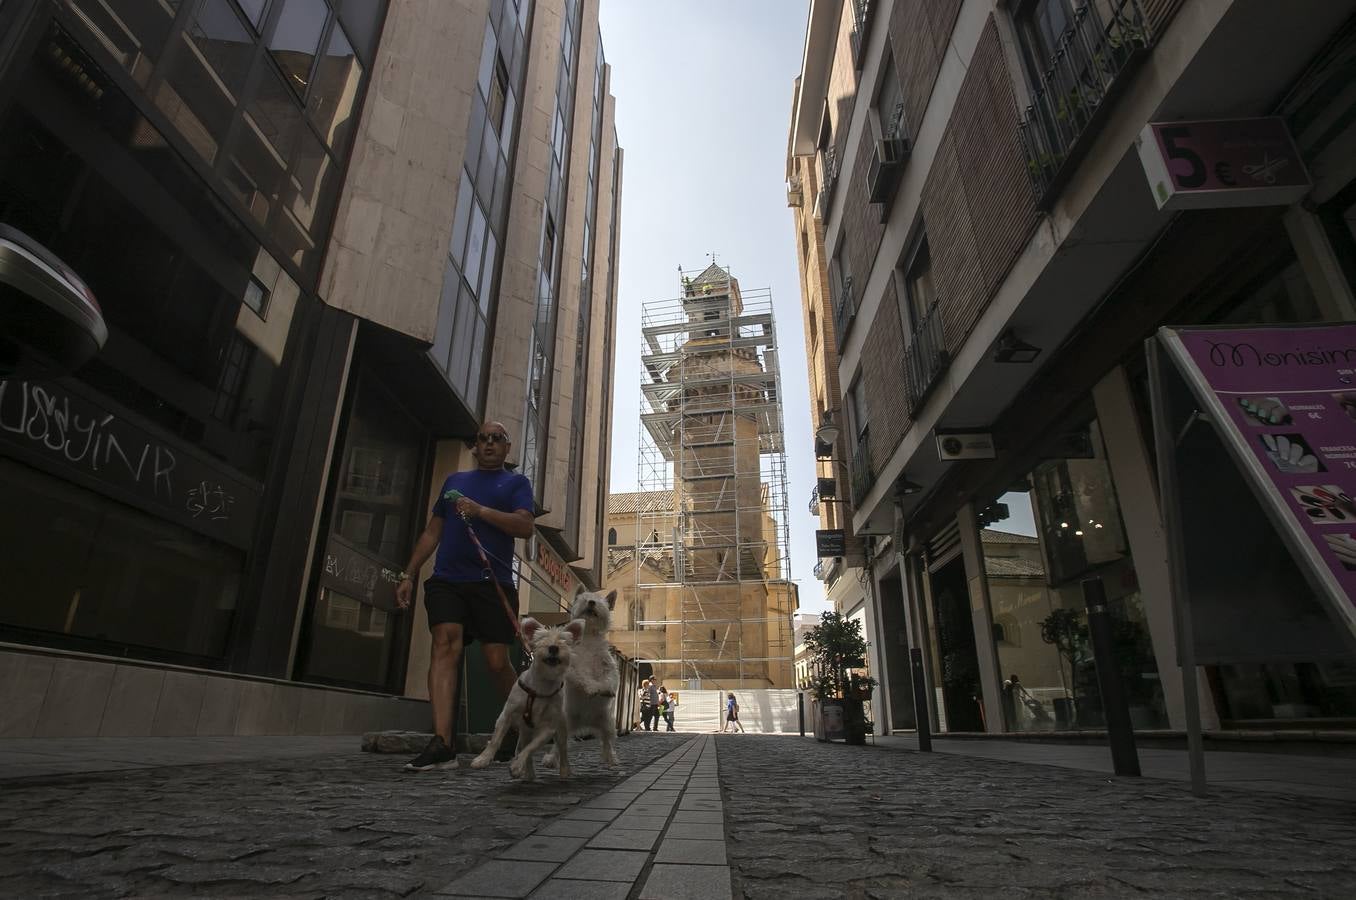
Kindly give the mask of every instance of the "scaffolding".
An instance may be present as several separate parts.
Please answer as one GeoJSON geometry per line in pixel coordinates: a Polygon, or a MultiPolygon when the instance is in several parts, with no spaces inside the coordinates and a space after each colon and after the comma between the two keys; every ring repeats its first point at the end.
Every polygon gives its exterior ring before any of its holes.
{"type": "Polygon", "coordinates": [[[770,289],[742,291],[728,269],[713,264],[704,270],[680,273],[682,288],[679,298],[645,304],[642,314],[642,392],[638,482],[643,502],[637,503],[633,589],[622,651],[652,665],[657,678],[692,690],[794,687],[793,619],[798,595],[790,579],[786,465],[778,351],[770,289]]]}

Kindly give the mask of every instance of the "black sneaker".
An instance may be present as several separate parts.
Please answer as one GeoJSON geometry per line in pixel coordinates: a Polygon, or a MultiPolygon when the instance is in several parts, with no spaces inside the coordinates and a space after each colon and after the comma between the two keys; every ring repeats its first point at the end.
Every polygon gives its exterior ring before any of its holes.
{"type": "Polygon", "coordinates": [[[423,751],[403,766],[405,771],[418,772],[447,767],[457,767],[457,758],[455,752],[449,748],[439,735],[435,735],[428,743],[423,751]]]}
{"type": "Polygon", "coordinates": [[[510,729],[501,745],[497,751],[494,758],[495,762],[508,762],[513,758],[517,751],[519,736],[516,729],[510,729]]]}

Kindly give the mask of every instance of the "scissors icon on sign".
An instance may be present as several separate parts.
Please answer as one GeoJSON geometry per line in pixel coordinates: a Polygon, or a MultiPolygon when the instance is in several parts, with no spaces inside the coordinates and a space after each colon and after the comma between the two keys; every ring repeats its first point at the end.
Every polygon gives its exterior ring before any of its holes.
{"type": "Polygon", "coordinates": [[[1257,165],[1246,165],[1242,167],[1244,173],[1250,175],[1255,179],[1270,185],[1276,182],[1276,173],[1289,164],[1289,160],[1284,158],[1273,160],[1264,154],[1262,162],[1257,165]]]}

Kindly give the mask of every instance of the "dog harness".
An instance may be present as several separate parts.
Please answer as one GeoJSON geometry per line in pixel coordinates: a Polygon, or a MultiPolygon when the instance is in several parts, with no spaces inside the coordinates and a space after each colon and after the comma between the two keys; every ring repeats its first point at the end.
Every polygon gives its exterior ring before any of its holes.
{"type": "Polygon", "coordinates": [[[524,724],[528,727],[535,727],[533,720],[533,707],[535,699],[548,699],[558,694],[563,687],[563,680],[556,690],[549,694],[540,694],[526,684],[521,676],[517,683],[527,695],[527,701],[523,716],[524,724]]]}

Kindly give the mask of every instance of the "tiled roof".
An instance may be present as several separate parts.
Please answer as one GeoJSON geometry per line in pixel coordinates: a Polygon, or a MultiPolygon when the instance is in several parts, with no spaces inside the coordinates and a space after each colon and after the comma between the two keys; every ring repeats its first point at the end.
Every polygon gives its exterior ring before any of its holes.
{"type": "Polygon", "coordinates": [[[989,557],[985,556],[985,572],[989,577],[1034,578],[1043,578],[1045,573],[1041,561],[1012,557],[989,557]]]}
{"type": "Polygon", "coordinates": [[[1038,543],[1037,537],[1019,534],[988,528],[984,528],[981,533],[982,543],[987,544],[1034,544],[1038,543]]]}
{"type": "Polygon", "coordinates": [[[613,493],[608,496],[608,512],[612,514],[628,514],[662,512],[672,512],[674,508],[674,495],[672,491],[652,491],[647,492],[613,493]]]}
{"type": "Polygon", "coordinates": [[[699,275],[690,282],[694,285],[711,284],[724,284],[730,277],[727,271],[715,263],[712,263],[699,275]]]}

